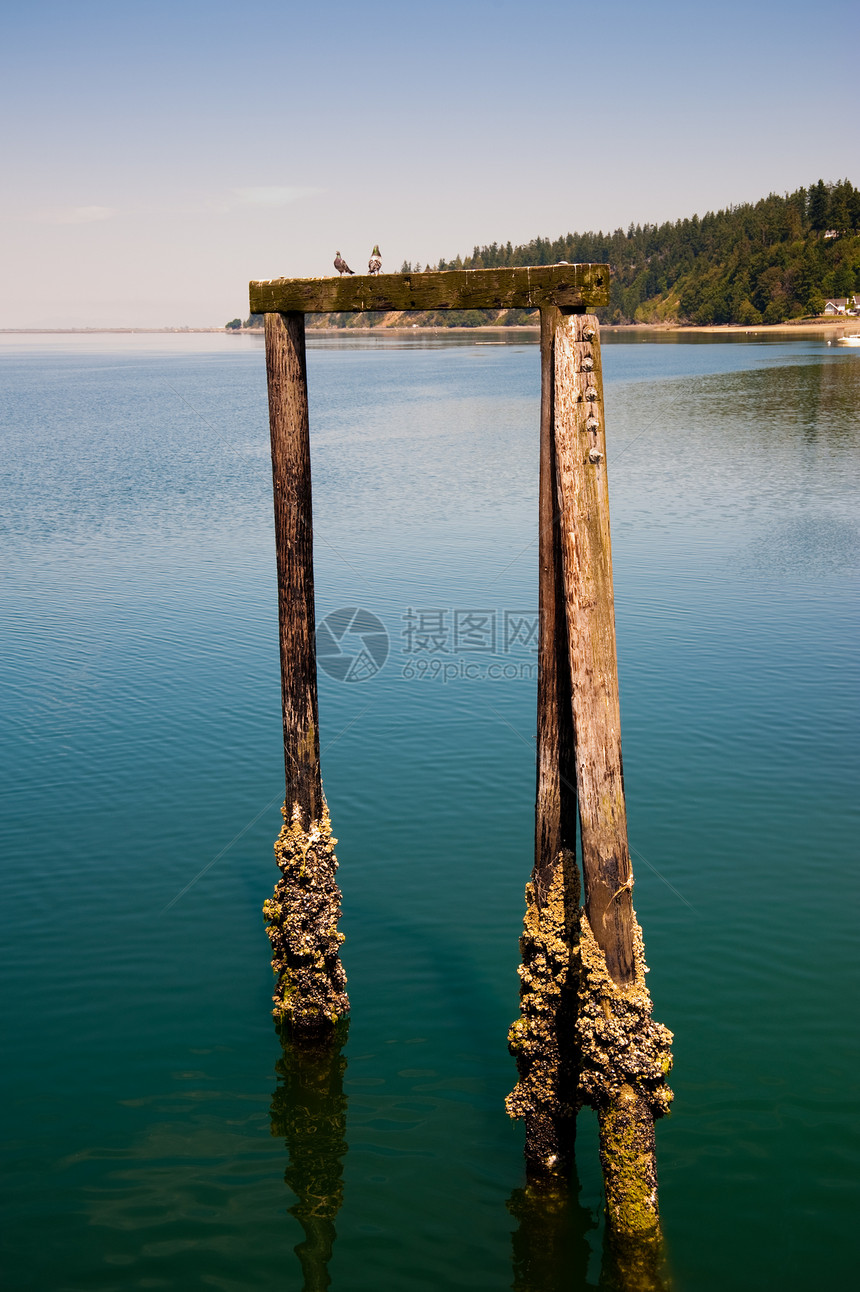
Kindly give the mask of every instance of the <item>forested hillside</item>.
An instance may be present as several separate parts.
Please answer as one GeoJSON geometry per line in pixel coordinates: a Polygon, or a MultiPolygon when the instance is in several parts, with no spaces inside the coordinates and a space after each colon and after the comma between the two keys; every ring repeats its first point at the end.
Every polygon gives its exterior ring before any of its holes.
{"type": "Polygon", "coordinates": [[[860,288],[860,193],[847,179],[835,184],[819,183],[782,197],[772,195],[757,202],[660,225],[630,226],[627,232],[570,234],[555,240],[537,238],[526,245],[476,247],[467,258],[439,263],[439,268],[551,264],[563,259],[572,262],[609,262],[612,273],[611,304],[602,314],[605,321],[615,323],[673,321],[703,325],[772,323],[822,312],[827,297],[843,297],[860,288]]]}
{"type": "MultiPolygon", "coordinates": [[[[424,265],[423,269],[484,268],[551,264],[559,262],[608,262],[611,269],[611,303],[598,313],[604,323],[679,323],[699,325],[776,323],[822,313],[828,297],[846,297],[860,289],[860,192],[846,179],[836,183],[819,182],[796,192],[660,225],[630,225],[627,231],[570,233],[555,240],[539,237],[524,245],[498,244],[474,248],[471,255],[424,265]]],[[[423,325],[442,326],[531,323],[537,317],[525,310],[473,311],[398,314],[349,314],[313,316],[315,326],[423,325]]],[[[423,265],[403,262],[402,272],[419,272],[423,265]]]]}

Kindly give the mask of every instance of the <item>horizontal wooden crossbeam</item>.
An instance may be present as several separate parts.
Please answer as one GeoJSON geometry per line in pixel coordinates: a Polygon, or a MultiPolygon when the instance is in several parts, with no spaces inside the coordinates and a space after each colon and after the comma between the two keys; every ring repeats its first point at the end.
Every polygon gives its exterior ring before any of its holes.
{"type": "Polygon", "coordinates": [[[609,266],[605,264],[561,264],[550,266],[471,270],[456,270],[301,279],[283,278],[249,283],[251,313],[392,311],[411,310],[530,308],[553,306],[578,312],[590,312],[609,303],[609,266]]]}

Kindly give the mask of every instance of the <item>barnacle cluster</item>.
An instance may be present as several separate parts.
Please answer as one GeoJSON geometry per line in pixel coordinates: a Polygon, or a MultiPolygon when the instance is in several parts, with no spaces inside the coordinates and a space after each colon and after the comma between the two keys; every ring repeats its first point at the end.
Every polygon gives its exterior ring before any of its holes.
{"type": "Polygon", "coordinates": [[[262,905],[272,950],[272,968],[277,977],[273,1014],[278,1024],[294,1032],[310,1033],[330,1031],[349,1010],[345,975],[338,951],[345,938],[337,929],[341,911],[341,894],[335,878],[337,866],[328,808],[324,805],[321,819],[304,828],[298,804],[288,821],[286,805],[282,809],[285,823],[275,844],[275,857],[282,875],[271,898],[262,905]]]}
{"type": "Polygon", "coordinates": [[[579,928],[579,1001],[575,1027],[581,1066],[579,1085],[580,1102],[601,1111],[620,1097],[625,1086],[631,1086],[645,1098],[655,1119],[668,1112],[673,1095],[665,1080],[672,1066],[671,1042],[673,1038],[670,1030],[652,1019],[652,1003],[645,981],[646,968],[641,926],[633,919],[634,983],[624,987],[618,986],[609,975],[604,955],[597,943],[583,910],[579,928]]]}
{"type": "MultiPolygon", "coordinates": [[[[606,1195],[606,1208],[610,1229],[618,1242],[633,1241],[635,1247],[623,1250],[626,1267],[649,1270],[658,1253],[660,1240],[654,1122],[669,1111],[673,1096],[666,1080],[672,1065],[672,1032],[652,1019],[652,1003],[645,982],[646,969],[641,928],[633,916],[634,982],[622,988],[608,974],[605,959],[583,911],[579,931],[580,994],[576,1025],[577,1049],[580,1057],[579,1100],[598,1112],[600,1152],[606,1195]]],[[[648,1281],[630,1281],[630,1287],[653,1287],[648,1281]]]]}
{"type": "Polygon", "coordinates": [[[579,881],[573,853],[561,851],[550,878],[540,885],[546,896],[541,902],[534,878],[527,884],[521,967],[520,1016],[509,1029],[509,1047],[517,1062],[519,1081],[505,1102],[509,1116],[526,1119],[526,1158],[532,1170],[545,1177],[563,1176],[571,1162],[577,1109],[589,1104],[598,1114],[608,1213],[617,1236],[640,1237],[654,1235],[658,1228],[654,1120],[668,1112],[673,1096],[666,1080],[672,1064],[672,1032],[652,1019],[652,1003],[645,982],[646,969],[641,928],[633,918],[634,982],[622,987],[614,982],[579,901],[579,881]]]}
{"type": "Polygon", "coordinates": [[[534,879],[526,886],[526,911],[520,945],[520,1017],[512,1024],[508,1036],[509,1050],[516,1057],[519,1081],[505,1102],[510,1117],[526,1119],[526,1155],[531,1167],[548,1176],[563,1175],[570,1162],[575,1132],[578,1066],[573,1050],[577,994],[575,952],[578,941],[579,883],[574,854],[564,849],[558,856],[541,902],[534,879]]]}

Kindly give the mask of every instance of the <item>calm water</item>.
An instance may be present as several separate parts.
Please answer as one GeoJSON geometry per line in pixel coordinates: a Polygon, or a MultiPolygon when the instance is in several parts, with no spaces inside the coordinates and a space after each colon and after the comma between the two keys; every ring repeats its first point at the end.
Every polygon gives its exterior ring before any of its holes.
{"type": "MultiPolygon", "coordinates": [[[[601,1254],[600,1181],[591,1114],[581,1116],[581,1192],[555,1219],[535,1214],[522,1196],[521,1127],[507,1122],[502,1099],[516,1078],[504,1039],[517,1010],[517,944],[533,834],[538,348],[524,340],[316,338],[310,351],[318,616],[358,605],[382,619],[391,643],[382,669],[354,683],[321,674],[322,767],[339,846],[352,1023],[340,1063],[328,1068],[283,1057],[268,1016],[271,979],[260,907],[277,878],[271,852],[282,793],[276,605],[263,355],[256,337],[2,338],[2,855],[6,1287],[54,1292],[144,1288],[302,1289],[299,1243],[311,1286],[345,1292],[457,1288],[560,1292],[598,1286],[601,1254]]],[[[681,1292],[844,1287],[852,1282],[858,1197],[856,912],[859,357],[814,341],[635,344],[607,341],[605,365],[624,746],[638,909],[646,934],[656,1015],[676,1032],[676,1113],[659,1127],[662,1202],[675,1288],[681,1292]]]]}

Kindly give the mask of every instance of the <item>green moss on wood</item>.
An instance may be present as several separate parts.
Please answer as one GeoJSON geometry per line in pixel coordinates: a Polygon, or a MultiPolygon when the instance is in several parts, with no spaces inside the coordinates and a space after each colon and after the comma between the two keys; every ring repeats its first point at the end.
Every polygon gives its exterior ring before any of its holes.
{"type": "Polygon", "coordinates": [[[625,1084],[610,1104],[599,1113],[600,1135],[600,1154],[606,1192],[607,1217],[613,1229],[630,1237],[649,1235],[658,1231],[659,1223],[653,1113],[646,1098],[632,1086],[625,1084]]]}

